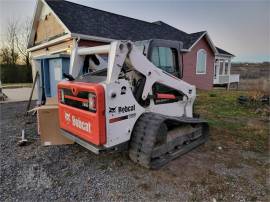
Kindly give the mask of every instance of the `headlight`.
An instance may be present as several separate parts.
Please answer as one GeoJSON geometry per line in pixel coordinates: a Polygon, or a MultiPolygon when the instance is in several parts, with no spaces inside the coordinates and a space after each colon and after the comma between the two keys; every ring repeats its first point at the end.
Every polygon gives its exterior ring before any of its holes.
{"type": "Polygon", "coordinates": [[[64,89],[58,89],[58,100],[60,103],[64,103],[65,99],[64,101],[64,89]]]}
{"type": "Polygon", "coordinates": [[[92,93],[90,93],[88,94],[89,106],[89,110],[94,111],[96,111],[96,95],[92,93]]]}

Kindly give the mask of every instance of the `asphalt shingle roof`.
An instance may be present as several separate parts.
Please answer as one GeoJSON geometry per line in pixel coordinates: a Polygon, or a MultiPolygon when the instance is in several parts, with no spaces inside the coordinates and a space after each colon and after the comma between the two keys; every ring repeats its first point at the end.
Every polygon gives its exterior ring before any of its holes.
{"type": "Polygon", "coordinates": [[[189,34],[175,28],[165,23],[160,21],[152,23],[128,17],[104,11],[82,5],[71,2],[60,0],[61,1],[49,0],[45,0],[50,7],[71,32],[75,33],[108,38],[115,39],[130,40],[134,41],[152,39],[152,38],[182,41],[184,44],[184,48],[190,48],[186,45],[190,45],[191,40],[189,34]]]}
{"type": "Polygon", "coordinates": [[[153,22],[152,23],[128,17],[93,8],[71,2],[62,0],[45,0],[50,7],[71,32],[74,33],[120,40],[130,40],[135,41],[151,39],[163,39],[181,41],[183,42],[184,49],[189,49],[205,31],[189,34],[176,28],[169,25],[161,21],[153,22]]]}
{"type": "Polygon", "coordinates": [[[216,47],[217,50],[219,54],[227,55],[231,56],[235,56],[234,55],[218,47],[216,47]]]}

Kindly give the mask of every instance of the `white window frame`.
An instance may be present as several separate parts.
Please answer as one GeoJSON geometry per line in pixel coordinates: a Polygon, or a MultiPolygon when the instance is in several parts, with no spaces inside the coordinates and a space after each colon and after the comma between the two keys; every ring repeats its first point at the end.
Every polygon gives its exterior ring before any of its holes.
{"type": "Polygon", "coordinates": [[[207,52],[203,49],[199,49],[197,52],[196,68],[196,74],[200,75],[201,74],[206,74],[207,64],[207,52]],[[198,60],[200,52],[206,53],[205,54],[205,71],[203,72],[198,72],[198,60]]]}

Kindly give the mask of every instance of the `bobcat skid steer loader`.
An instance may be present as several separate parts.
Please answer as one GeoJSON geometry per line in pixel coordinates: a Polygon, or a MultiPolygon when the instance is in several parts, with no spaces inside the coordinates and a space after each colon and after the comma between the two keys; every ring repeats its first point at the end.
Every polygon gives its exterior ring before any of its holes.
{"type": "Polygon", "coordinates": [[[60,127],[63,135],[97,154],[106,151],[118,151],[127,148],[131,160],[147,168],[157,169],[177,157],[187,152],[206,141],[208,134],[208,126],[206,122],[193,117],[193,105],[196,95],[196,87],[181,80],[181,42],[155,39],[133,43],[129,41],[115,41],[108,45],[87,48],[75,47],[72,53],[70,71],[66,76],[67,80],[61,81],[58,85],[60,127]]]}

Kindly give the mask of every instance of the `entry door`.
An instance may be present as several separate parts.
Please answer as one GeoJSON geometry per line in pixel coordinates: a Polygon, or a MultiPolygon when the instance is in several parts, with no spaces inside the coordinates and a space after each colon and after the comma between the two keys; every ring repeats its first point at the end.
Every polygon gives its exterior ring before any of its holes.
{"type": "Polygon", "coordinates": [[[62,63],[61,59],[50,59],[49,61],[50,77],[50,83],[51,93],[51,97],[53,97],[57,96],[57,86],[58,82],[62,80],[62,63]]]}

